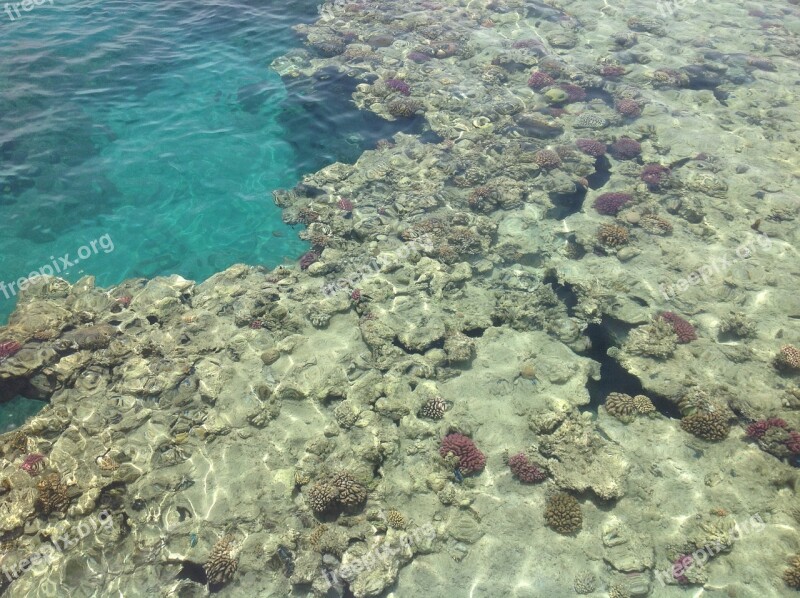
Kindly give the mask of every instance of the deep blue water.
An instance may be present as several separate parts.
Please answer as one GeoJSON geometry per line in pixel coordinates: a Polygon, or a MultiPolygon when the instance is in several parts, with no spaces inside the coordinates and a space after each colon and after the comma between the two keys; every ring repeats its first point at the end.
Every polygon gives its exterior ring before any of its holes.
{"type": "MultiPolygon", "coordinates": [[[[294,260],[308,248],[285,223],[271,196],[272,189],[294,186],[303,174],[337,160],[352,161],[378,137],[392,134],[374,117],[357,112],[349,100],[351,84],[336,77],[317,88],[299,82],[290,90],[269,66],[274,58],[301,45],[290,26],[316,17],[317,3],[306,0],[283,3],[249,0],[241,2],[202,2],[191,0],[137,3],[126,0],[64,2],[57,0],[16,16],[0,15],[0,283],[14,281],[55,262],[73,282],[86,273],[95,275],[100,286],[114,285],[129,277],[177,274],[200,281],[236,262],[273,266],[294,260]]],[[[14,306],[14,295],[0,286],[0,322],[14,306]]]]}

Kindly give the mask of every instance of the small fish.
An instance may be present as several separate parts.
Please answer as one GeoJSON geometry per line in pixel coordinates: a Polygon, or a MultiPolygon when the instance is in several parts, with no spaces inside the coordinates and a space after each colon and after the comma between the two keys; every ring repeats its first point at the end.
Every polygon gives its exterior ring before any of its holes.
{"type": "Polygon", "coordinates": [[[195,547],[198,541],[198,535],[195,533],[191,533],[190,536],[190,545],[191,547],[195,547]]]}
{"type": "Polygon", "coordinates": [[[457,466],[453,471],[455,479],[458,484],[462,483],[464,479],[464,477],[461,471],[457,466]]]}

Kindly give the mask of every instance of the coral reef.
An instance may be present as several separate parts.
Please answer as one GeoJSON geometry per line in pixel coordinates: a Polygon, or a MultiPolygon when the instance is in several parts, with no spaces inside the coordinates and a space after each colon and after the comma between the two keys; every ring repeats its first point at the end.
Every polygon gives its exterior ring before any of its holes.
{"type": "Polygon", "coordinates": [[[0,364],[6,360],[10,357],[16,354],[22,347],[18,342],[12,340],[8,340],[0,342],[0,364]]]}
{"type": "Polygon", "coordinates": [[[641,144],[633,139],[626,137],[620,137],[609,146],[609,153],[615,158],[619,160],[632,160],[639,156],[641,152],[641,144]]]}
{"type": "Polygon", "coordinates": [[[593,157],[599,157],[605,154],[607,149],[606,144],[601,141],[594,139],[582,138],[576,140],[575,145],[584,153],[593,157]]]}
{"type": "Polygon", "coordinates": [[[783,371],[792,372],[800,370],[800,349],[790,345],[783,346],[775,357],[773,363],[776,368],[783,371]]]}
{"type": "Polygon", "coordinates": [[[593,205],[597,212],[604,215],[615,215],[628,203],[632,201],[633,197],[629,193],[615,192],[608,192],[600,195],[596,198],[593,205]]]}
{"type": "Polygon", "coordinates": [[[582,595],[585,594],[590,594],[596,590],[597,582],[595,575],[590,572],[586,572],[576,575],[573,581],[573,588],[576,594],[582,595]]]}
{"type": "Polygon", "coordinates": [[[39,511],[46,515],[55,512],[62,513],[66,512],[70,502],[67,485],[61,480],[61,476],[57,473],[53,472],[42,478],[36,485],[38,492],[36,503],[39,511]]]}
{"type": "Polygon", "coordinates": [[[730,428],[725,416],[717,412],[710,412],[706,413],[700,412],[686,416],[681,419],[681,427],[686,431],[699,438],[709,441],[719,441],[727,438],[730,428]]]}
{"type": "Polygon", "coordinates": [[[800,555],[794,555],[788,560],[789,567],[784,570],[782,577],[784,583],[789,587],[796,590],[800,590],[800,555]]]}
{"type": "Polygon", "coordinates": [[[679,343],[685,344],[697,339],[696,329],[686,320],[673,312],[662,312],[659,316],[659,318],[669,323],[676,335],[679,343]]]}
{"type": "Polygon", "coordinates": [[[508,464],[513,476],[525,483],[538,483],[547,479],[547,474],[539,465],[533,462],[523,453],[519,453],[512,456],[508,459],[508,464]]]}
{"type": "Polygon", "coordinates": [[[659,164],[650,163],[644,166],[640,174],[640,179],[645,182],[650,190],[652,191],[661,189],[670,174],[670,169],[659,164]]]}
{"type": "Polygon", "coordinates": [[[607,412],[611,415],[623,421],[631,421],[634,415],[638,412],[636,404],[632,396],[624,393],[612,392],[606,398],[604,405],[607,412]]]}
{"type": "Polygon", "coordinates": [[[604,247],[609,248],[617,248],[627,244],[629,240],[629,232],[627,228],[616,224],[604,224],[599,227],[597,234],[598,243],[604,247]]]}
{"type": "Polygon", "coordinates": [[[533,159],[535,163],[545,170],[550,170],[561,166],[561,160],[557,152],[546,149],[535,152],[533,159]]]}
{"type": "Polygon", "coordinates": [[[238,567],[238,560],[235,556],[235,537],[228,535],[223,537],[216,543],[203,566],[209,585],[217,585],[226,583],[231,580],[238,567]]]}
{"type": "Polygon", "coordinates": [[[564,493],[559,493],[548,498],[545,509],[545,521],[548,526],[555,531],[561,534],[567,535],[572,534],[581,529],[583,520],[580,506],[575,498],[568,494],[564,493]]]}
{"type": "Polygon", "coordinates": [[[540,71],[533,71],[531,74],[526,84],[533,89],[537,90],[541,90],[555,83],[554,79],[548,74],[540,71]]]}
{"type": "Polygon", "coordinates": [[[452,455],[457,458],[457,465],[464,474],[476,473],[480,471],[485,467],[486,461],[485,455],[480,451],[469,437],[459,433],[452,433],[447,435],[443,438],[439,449],[439,453],[443,458],[452,455]]]}
{"type": "Polygon", "coordinates": [[[447,409],[447,405],[444,399],[438,396],[432,396],[425,401],[420,410],[420,415],[435,420],[442,419],[447,409]]]}

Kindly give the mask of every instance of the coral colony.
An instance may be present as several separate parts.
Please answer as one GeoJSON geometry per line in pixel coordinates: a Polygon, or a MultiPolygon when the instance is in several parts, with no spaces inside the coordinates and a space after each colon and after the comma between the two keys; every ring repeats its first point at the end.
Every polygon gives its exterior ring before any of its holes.
{"type": "Polygon", "coordinates": [[[465,474],[475,473],[481,471],[485,467],[486,461],[486,457],[476,446],[470,438],[459,433],[453,433],[444,437],[440,447],[439,452],[442,457],[447,457],[452,454],[457,460],[456,466],[465,474]]]}

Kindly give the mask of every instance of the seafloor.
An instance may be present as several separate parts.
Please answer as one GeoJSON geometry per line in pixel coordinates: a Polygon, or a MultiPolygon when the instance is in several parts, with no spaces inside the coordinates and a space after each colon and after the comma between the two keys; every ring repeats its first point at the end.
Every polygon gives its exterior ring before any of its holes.
{"type": "Polygon", "coordinates": [[[288,222],[301,224],[314,249],[294,268],[233,267],[198,285],[177,276],[127,282],[110,290],[44,278],[27,291],[0,337],[0,377],[5,391],[49,400],[50,405],[17,432],[3,436],[0,481],[3,586],[7,596],[384,596],[559,597],[576,596],[791,596],[800,584],[800,505],[797,500],[800,442],[800,294],[798,290],[798,9],[796,3],[687,2],[669,5],[592,0],[547,4],[535,0],[405,1],[326,4],[316,25],[297,27],[307,46],[272,65],[286,78],[356,77],[356,106],[388,118],[424,118],[436,136],[397,135],[351,165],[335,164],[274,195],[288,222]],[[461,440],[455,455],[439,450],[443,438],[454,431],[471,437],[487,461],[461,440]]]}

